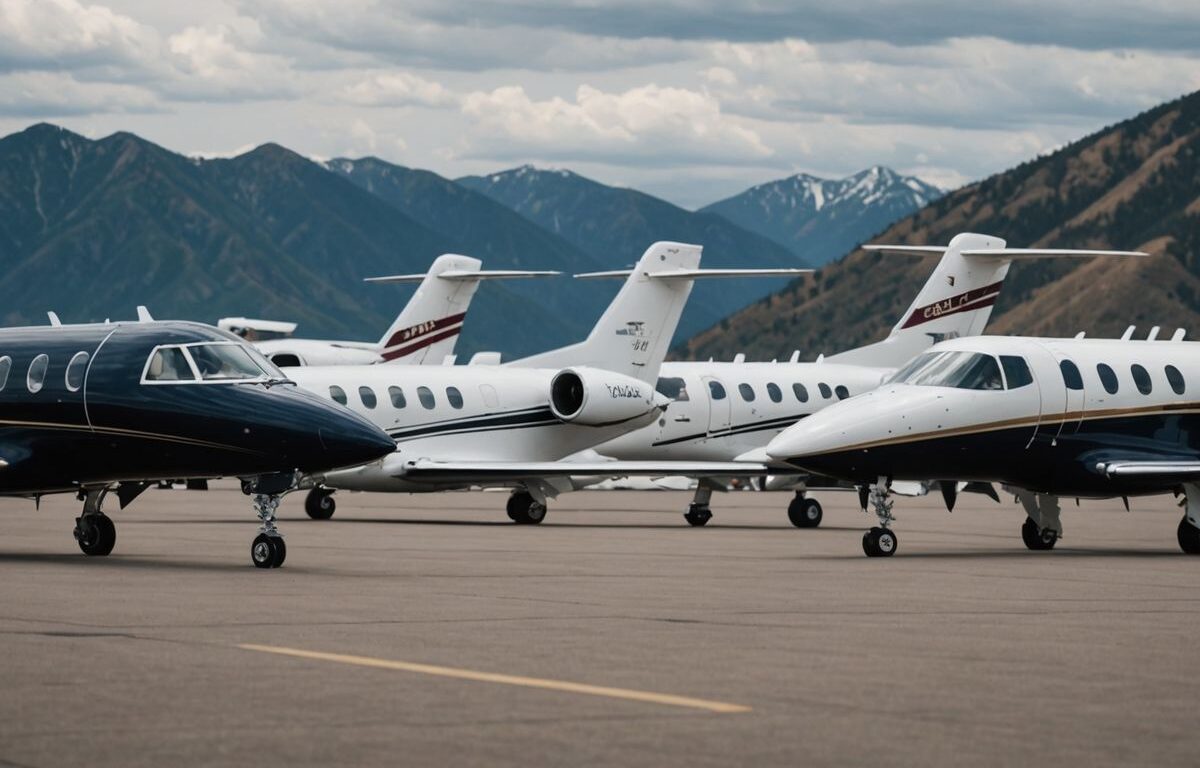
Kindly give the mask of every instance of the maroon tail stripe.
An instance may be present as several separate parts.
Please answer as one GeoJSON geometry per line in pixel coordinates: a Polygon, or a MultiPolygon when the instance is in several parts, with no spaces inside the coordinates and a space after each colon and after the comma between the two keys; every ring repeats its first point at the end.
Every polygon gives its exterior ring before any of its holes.
{"type": "Polygon", "coordinates": [[[922,324],[948,315],[992,306],[997,299],[1004,281],[1000,281],[987,286],[971,290],[955,296],[921,307],[915,308],[901,327],[903,329],[922,324]]]}
{"type": "Polygon", "coordinates": [[[449,326],[462,323],[467,313],[464,312],[438,319],[421,323],[396,331],[383,346],[389,347],[413,341],[435,331],[445,328],[449,326]]]}
{"type": "Polygon", "coordinates": [[[383,353],[382,357],[385,361],[389,361],[410,355],[411,354],[444,339],[458,335],[461,330],[461,326],[445,330],[432,336],[424,337],[409,345],[392,349],[383,353]]]}

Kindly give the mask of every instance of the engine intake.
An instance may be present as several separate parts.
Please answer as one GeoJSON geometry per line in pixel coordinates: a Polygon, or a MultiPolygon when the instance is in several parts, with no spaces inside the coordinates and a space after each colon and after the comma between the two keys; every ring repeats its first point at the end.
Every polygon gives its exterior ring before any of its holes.
{"type": "Polygon", "coordinates": [[[606,426],[657,413],[662,408],[651,384],[627,376],[602,370],[582,367],[564,369],[553,377],[550,387],[550,409],[560,421],[593,426],[606,426]]]}

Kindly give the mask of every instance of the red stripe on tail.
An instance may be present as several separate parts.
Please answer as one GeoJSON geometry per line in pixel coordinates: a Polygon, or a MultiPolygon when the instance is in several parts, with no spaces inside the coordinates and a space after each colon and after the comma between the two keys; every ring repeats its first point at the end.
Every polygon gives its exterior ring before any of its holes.
{"type": "Polygon", "coordinates": [[[990,285],[976,289],[915,309],[901,326],[901,329],[910,328],[949,315],[991,306],[996,302],[1003,280],[990,285]]]}

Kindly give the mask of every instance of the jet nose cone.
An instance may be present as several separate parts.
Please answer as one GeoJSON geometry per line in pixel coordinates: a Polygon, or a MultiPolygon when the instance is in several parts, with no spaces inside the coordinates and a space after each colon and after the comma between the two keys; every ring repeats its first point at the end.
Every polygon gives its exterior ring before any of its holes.
{"type": "Polygon", "coordinates": [[[347,411],[341,422],[324,426],[317,430],[322,450],[321,469],[328,469],[352,466],[368,463],[395,451],[395,442],[381,429],[352,413],[347,411]]]}

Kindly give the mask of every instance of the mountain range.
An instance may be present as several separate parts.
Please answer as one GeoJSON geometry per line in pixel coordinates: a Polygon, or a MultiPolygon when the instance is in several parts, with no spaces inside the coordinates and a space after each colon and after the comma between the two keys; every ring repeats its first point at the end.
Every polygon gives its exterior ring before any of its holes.
{"type": "MultiPolygon", "coordinates": [[[[127,132],[92,140],[53,125],[39,124],[0,140],[0,293],[1,319],[8,324],[40,323],[51,308],[68,322],[132,316],[134,305],[147,304],[156,315],[212,321],[226,314],[298,321],[302,336],[375,339],[405,300],[398,290],[362,283],[364,276],[422,271],[439,252],[459,252],[481,257],[487,266],[555,269],[571,274],[632,264],[652,240],[672,239],[705,244],[705,263],[732,266],[794,266],[802,263],[787,246],[711,212],[691,212],[637,191],[606,186],[566,171],[516,170],[456,181],[372,158],[314,162],[278,145],[267,144],[231,159],[201,159],[177,154],[127,132]]],[[[582,337],[618,286],[558,279],[484,285],[468,317],[461,352],[498,348],[510,356],[530,353],[582,337]]],[[[777,281],[739,280],[697,287],[675,338],[683,339],[779,287],[777,281]]]]}
{"type": "MultiPolygon", "coordinates": [[[[994,312],[988,332],[1005,334],[1117,336],[1134,323],[1145,333],[1154,325],[1200,331],[1200,109],[1200,91],[1159,106],[1015,168],[949,193],[891,226],[872,240],[892,244],[945,244],[957,232],[972,231],[1003,236],[1011,247],[1113,248],[1145,250],[1151,257],[1015,262],[994,312]]],[[[900,316],[936,262],[855,250],[840,260],[737,313],[689,341],[677,354],[686,357],[725,357],[744,351],[750,360],[785,357],[798,347],[806,358],[879,339],[900,316]]]]}

